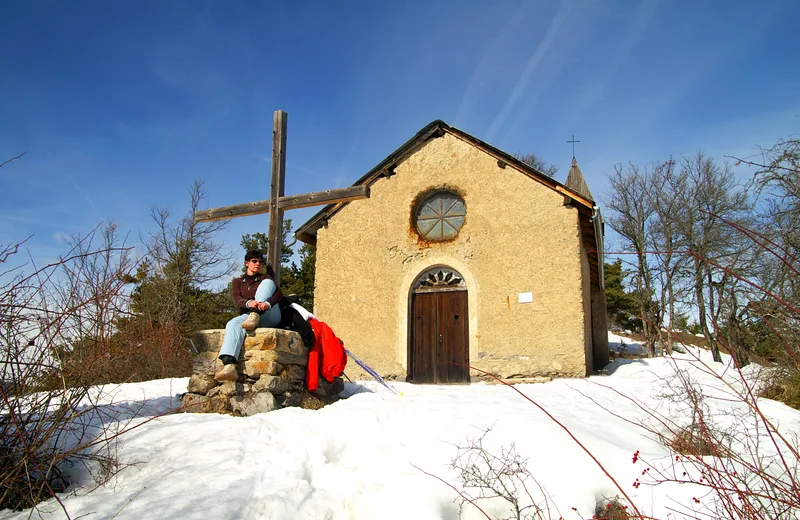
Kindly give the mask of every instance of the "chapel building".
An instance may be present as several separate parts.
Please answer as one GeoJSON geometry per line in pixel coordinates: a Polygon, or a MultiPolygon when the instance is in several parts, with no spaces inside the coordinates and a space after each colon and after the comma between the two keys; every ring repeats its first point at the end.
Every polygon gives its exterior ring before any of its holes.
{"type": "MultiPolygon", "coordinates": [[[[603,224],[600,212],[574,157],[565,185],[527,165],[512,156],[438,119],[427,126],[353,184],[370,186],[369,199],[327,205],[297,230],[297,238],[316,247],[315,315],[329,324],[349,349],[386,378],[421,383],[466,383],[479,374],[470,365],[508,379],[542,376],[584,377],[608,363],[607,322],[603,281],[603,224]]],[[[353,378],[358,367],[351,363],[346,372],[353,378]]]]}

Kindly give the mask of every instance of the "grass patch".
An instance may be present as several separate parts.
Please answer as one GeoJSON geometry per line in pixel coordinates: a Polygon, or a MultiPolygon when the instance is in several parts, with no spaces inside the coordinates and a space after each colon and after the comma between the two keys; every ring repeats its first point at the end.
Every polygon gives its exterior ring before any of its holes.
{"type": "Polygon", "coordinates": [[[793,374],[782,374],[777,376],[760,392],[759,396],[779,401],[795,409],[800,409],[800,372],[793,374]]]}

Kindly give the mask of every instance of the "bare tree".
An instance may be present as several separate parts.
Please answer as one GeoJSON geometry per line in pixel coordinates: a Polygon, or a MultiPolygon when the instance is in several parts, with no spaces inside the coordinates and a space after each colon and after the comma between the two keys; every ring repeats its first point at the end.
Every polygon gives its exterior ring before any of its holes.
{"type": "Polygon", "coordinates": [[[762,149],[762,158],[759,162],[737,159],[739,162],[755,167],[756,171],[751,184],[762,201],[762,211],[760,216],[767,237],[785,253],[785,260],[775,264],[775,278],[771,280],[782,295],[800,295],[800,278],[796,268],[800,258],[800,139],[782,139],[769,149],[762,149]]]}
{"type": "Polygon", "coordinates": [[[548,176],[553,177],[558,173],[559,168],[554,164],[548,163],[538,155],[532,152],[526,154],[517,152],[512,155],[517,159],[536,170],[548,176]]]}
{"type": "MultiPolygon", "coordinates": [[[[709,317],[721,310],[721,295],[732,290],[733,279],[722,267],[731,267],[741,256],[743,245],[724,220],[746,224],[745,220],[751,209],[746,193],[739,188],[728,164],[721,166],[701,152],[694,156],[682,158],[680,175],[686,179],[686,189],[678,194],[679,210],[682,217],[677,223],[678,231],[683,237],[691,255],[692,273],[691,285],[701,328],[707,343],[712,350],[715,361],[722,362],[715,336],[718,332],[709,328],[709,317]]],[[[717,314],[712,323],[721,323],[717,314]]]]}
{"type": "Polygon", "coordinates": [[[227,226],[228,221],[196,222],[193,217],[206,196],[201,180],[196,180],[190,191],[190,209],[175,225],[170,222],[171,212],[164,208],[153,209],[151,214],[157,230],[149,233],[146,242],[147,251],[144,269],[152,286],[157,289],[151,296],[159,300],[148,302],[154,304],[148,309],[154,320],[181,331],[189,322],[190,308],[190,294],[196,289],[230,274],[234,268],[230,258],[225,252],[222,245],[214,240],[216,234],[227,226]]]}
{"type": "Polygon", "coordinates": [[[109,357],[109,351],[117,320],[128,314],[129,296],[124,289],[126,278],[134,268],[134,262],[129,254],[131,248],[127,246],[126,241],[117,235],[118,226],[114,222],[100,225],[86,236],[75,235],[66,241],[75,255],[74,261],[61,264],[61,276],[52,286],[47,300],[55,303],[58,308],[76,309],[67,315],[62,328],[63,333],[67,331],[74,340],[72,347],[79,345],[84,351],[81,355],[96,360],[109,357]],[[100,245],[95,247],[99,233],[100,245]]]}
{"type": "Polygon", "coordinates": [[[654,177],[650,169],[630,163],[627,168],[621,165],[616,165],[614,171],[610,176],[611,189],[604,202],[610,213],[605,221],[623,238],[624,246],[636,255],[634,280],[649,356],[655,355],[655,343],[660,322],[658,310],[653,302],[654,284],[648,256],[653,223],[656,214],[652,200],[649,194],[657,188],[653,185],[654,177]]]}
{"type": "Polygon", "coordinates": [[[652,184],[654,188],[648,194],[654,213],[653,224],[650,228],[650,239],[656,253],[650,256],[653,263],[652,270],[658,286],[659,300],[659,308],[666,314],[669,334],[665,337],[659,333],[659,338],[662,342],[662,349],[671,354],[671,331],[676,322],[676,304],[683,292],[680,282],[685,272],[687,257],[685,253],[686,244],[678,229],[678,222],[681,217],[680,199],[687,188],[685,177],[678,174],[675,161],[672,158],[655,166],[652,172],[652,184]]]}
{"type": "Polygon", "coordinates": [[[800,308],[800,139],[781,139],[773,147],[761,149],[761,158],[757,161],[737,159],[741,163],[754,167],[756,171],[750,185],[758,198],[758,216],[760,227],[758,231],[741,229],[757,246],[756,250],[768,250],[776,254],[761,255],[757,267],[759,285],[773,296],[754,294],[742,312],[749,320],[749,341],[759,346],[762,353],[781,365],[785,381],[792,381],[800,369],[800,343],[797,325],[797,313],[790,310],[800,308]]]}

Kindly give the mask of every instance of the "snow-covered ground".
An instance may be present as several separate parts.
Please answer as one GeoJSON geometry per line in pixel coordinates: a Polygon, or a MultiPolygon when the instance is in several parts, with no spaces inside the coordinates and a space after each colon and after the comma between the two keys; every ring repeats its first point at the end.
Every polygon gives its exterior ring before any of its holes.
{"type": "MultiPolygon", "coordinates": [[[[459,519],[456,491],[425,471],[457,487],[457,472],[448,466],[460,445],[490,429],[483,442],[491,452],[514,443],[519,454],[528,459],[528,469],[560,511],[551,513],[553,518],[591,518],[598,500],[620,494],[608,478],[561,427],[511,389],[502,385],[430,386],[390,383],[401,395],[395,395],[373,381],[347,385],[351,396],[319,411],[286,409],[247,418],[196,414],[174,414],[153,418],[180,404],[176,395],[186,390],[187,378],[121,385],[105,389],[106,422],[118,420],[150,421],[120,437],[117,456],[122,464],[130,464],[109,482],[92,492],[90,479],[61,497],[72,519],[147,519],[151,518],[210,519],[459,519]]],[[[646,420],[646,414],[624,395],[636,398],[650,408],[662,410],[677,366],[712,395],[706,405],[724,414],[743,410],[743,404],[722,398],[730,389],[699,366],[690,354],[677,354],[671,359],[617,359],[602,375],[584,379],[563,379],[541,384],[515,386],[565,425],[599,460],[645,514],[658,518],[679,518],[671,509],[700,507],[692,500],[700,491],[693,485],[632,486],[645,466],[632,462],[634,451],[650,463],[668,462],[673,455],[650,435],[625,420],[646,420]]],[[[763,400],[761,409],[786,432],[800,432],[800,413],[777,402],[763,400]]],[[[59,504],[52,501],[41,504],[32,517],[64,518],[59,504]]],[[[507,504],[496,501],[483,508],[491,515],[508,516],[507,504]]],[[[2,511],[0,519],[27,519],[32,512],[2,511]]],[[[466,505],[461,519],[484,518],[476,509],[466,505]]],[[[728,367],[727,380],[737,389],[736,375],[728,367]]],[[[611,343],[619,343],[621,338],[610,335],[611,343]]],[[[700,353],[710,364],[710,354],[700,353]]]]}

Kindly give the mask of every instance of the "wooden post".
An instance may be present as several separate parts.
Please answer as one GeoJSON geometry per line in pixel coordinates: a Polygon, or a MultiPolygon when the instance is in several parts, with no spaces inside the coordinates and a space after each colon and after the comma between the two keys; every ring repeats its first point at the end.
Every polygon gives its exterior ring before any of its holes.
{"type": "Polygon", "coordinates": [[[285,156],[287,121],[287,113],[281,110],[274,111],[273,143],[270,199],[270,218],[268,238],[269,242],[269,248],[267,260],[275,271],[274,280],[276,285],[280,286],[281,255],[282,244],[283,211],[279,206],[278,201],[284,194],[285,170],[285,156]]]}

